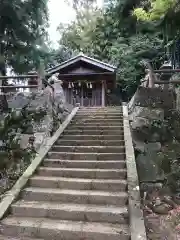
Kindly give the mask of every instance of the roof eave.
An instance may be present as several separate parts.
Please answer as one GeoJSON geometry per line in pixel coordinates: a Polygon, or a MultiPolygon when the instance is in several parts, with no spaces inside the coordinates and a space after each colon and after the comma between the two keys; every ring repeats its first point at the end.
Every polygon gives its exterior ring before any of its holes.
{"type": "Polygon", "coordinates": [[[84,55],[78,55],[78,56],[71,58],[71,59],[64,62],[52,68],[47,69],[46,71],[48,74],[52,74],[72,64],[80,60],[84,61],[85,62],[89,63],[96,66],[109,71],[111,72],[115,72],[117,68],[117,67],[111,65],[100,61],[86,56],[84,55]]]}

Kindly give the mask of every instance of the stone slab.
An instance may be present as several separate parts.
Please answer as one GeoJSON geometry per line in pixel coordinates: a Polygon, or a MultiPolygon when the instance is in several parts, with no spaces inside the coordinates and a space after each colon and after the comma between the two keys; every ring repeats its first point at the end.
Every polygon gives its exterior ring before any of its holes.
{"type": "Polygon", "coordinates": [[[172,90],[157,88],[147,88],[140,86],[139,86],[136,92],[130,102],[128,107],[129,109],[130,114],[131,113],[135,106],[147,107],[156,108],[168,109],[172,109],[175,107],[175,103],[176,99],[175,92],[172,90]]]}
{"type": "Polygon", "coordinates": [[[141,209],[140,194],[139,187],[139,183],[136,166],[134,151],[131,134],[130,127],[129,123],[128,108],[126,103],[123,103],[123,108],[124,128],[124,134],[126,153],[127,173],[128,188],[129,202],[129,208],[130,224],[131,240],[147,240],[146,232],[145,227],[143,215],[143,211],[141,209]]]}
{"type": "Polygon", "coordinates": [[[17,234],[24,239],[24,237],[39,237],[43,239],[64,240],[72,239],[75,240],[85,239],[102,240],[129,240],[129,235],[128,226],[123,224],[115,224],[93,223],[89,223],[81,221],[76,222],[74,221],[53,220],[41,218],[37,219],[31,218],[16,218],[10,217],[2,221],[4,225],[3,227],[4,233],[12,236],[17,234]]]}

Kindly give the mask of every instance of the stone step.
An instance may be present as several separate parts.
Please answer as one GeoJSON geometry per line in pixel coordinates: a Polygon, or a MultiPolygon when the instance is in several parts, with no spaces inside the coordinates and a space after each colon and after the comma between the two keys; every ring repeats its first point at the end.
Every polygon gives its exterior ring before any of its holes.
{"type": "Polygon", "coordinates": [[[67,152],[56,152],[52,151],[47,154],[47,156],[48,158],[53,159],[70,160],[100,160],[98,161],[104,160],[102,161],[109,160],[119,160],[117,161],[125,160],[125,154],[123,153],[85,153],[67,152]]]}
{"type": "Polygon", "coordinates": [[[69,134],[69,135],[65,134],[61,134],[63,135],[59,138],[59,140],[63,139],[64,140],[87,140],[85,141],[90,140],[98,140],[102,141],[115,140],[123,140],[124,142],[124,134],[122,133],[118,135],[96,135],[98,134],[91,135],[84,135],[80,134],[75,135],[75,134],[73,135],[69,134]]]}
{"type": "Polygon", "coordinates": [[[74,120],[81,118],[81,119],[85,119],[89,120],[94,119],[103,119],[101,118],[106,119],[116,119],[123,120],[123,115],[119,114],[92,114],[94,113],[86,114],[79,114],[81,113],[77,114],[74,118],[74,120]]]}
{"type": "Polygon", "coordinates": [[[110,113],[114,113],[118,114],[121,113],[122,115],[122,112],[123,114],[122,109],[79,109],[77,113],[85,113],[83,114],[97,113],[97,114],[100,113],[105,113],[109,114],[110,113]]]}
{"type": "Polygon", "coordinates": [[[123,179],[93,179],[73,178],[53,177],[38,176],[36,175],[32,177],[31,177],[29,181],[29,186],[33,187],[46,188],[57,188],[62,189],[83,190],[92,190],[117,192],[120,191],[126,191],[127,189],[127,181],[123,179]]]}
{"type": "Polygon", "coordinates": [[[78,124],[74,125],[73,124],[69,126],[68,126],[67,130],[82,130],[80,131],[89,130],[93,130],[91,131],[97,130],[106,131],[110,130],[117,131],[115,130],[119,131],[123,131],[124,130],[123,125],[113,126],[115,125],[111,126],[107,126],[101,125],[102,126],[97,125],[93,125],[87,126],[86,124],[76,125],[78,124]]]}
{"type": "Polygon", "coordinates": [[[112,113],[110,112],[117,113],[122,113],[122,111],[123,113],[122,108],[115,108],[117,109],[113,108],[115,109],[110,108],[106,109],[108,108],[104,109],[102,109],[98,108],[100,109],[94,108],[90,108],[92,109],[86,108],[82,109],[80,109],[79,108],[78,113],[80,112],[89,113],[93,112],[96,113],[102,113],[100,112],[107,113],[112,113]]]}
{"type": "Polygon", "coordinates": [[[89,130],[85,128],[86,129],[80,130],[76,129],[70,130],[68,129],[64,131],[64,134],[73,135],[122,135],[123,133],[123,129],[119,129],[115,130],[111,129],[107,130],[94,129],[96,130],[89,130]]]}
{"type": "Polygon", "coordinates": [[[66,152],[85,153],[124,153],[125,151],[125,146],[64,146],[54,145],[51,150],[55,152],[66,152]]]}
{"type": "Polygon", "coordinates": [[[79,119],[75,120],[74,118],[71,122],[71,124],[79,124],[84,123],[88,125],[103,125],[101,124],[108,125],[114,125],[123,124],[123,118],[119,119],[120,120],[116,119],[105,119],[99,118],[101,119],[95,118],[91,119],[93,118],[89,119],[91,120],[87,119],[83,120],[79,119]]]}
{"type": "Polygon", "coordinates": [[[75,116],[74,120],[80,120],[78,119],[84,120],[88,120],[90,121],[94,119],[103,120],[103,119],[105,120],[114,119],[119,120],[117,121],[123,120],[123,116],[121,115],[113,114],[115,115],[110,114],[112,115],[101,115],[103,114],[95,115],[91,114],[89,115],[79,114],[75,116]]]}
{"type": "Polygon", "coordinates": [[[116,108],[108,107],[110,108],[107,107],[103,108],[99,107],[101,108],[97,107],[84,107],[86,108],[81,108],[77,111],[80,112],[87,112],[88,109],[88,112],[96,111],[97,112],[117,112],[121,111],[122,113],[122,107],[116,108]]]}
{"type": "Polygon", "coordinates": [[[95,121],[91,120],[87,122],[87,120],[79,120],[81,119],[74,121],[70,124],[73,126],[79,126],[86,125],[87,127],[91,127],[91,126],[95,127],[100,126],[100,127],[103,126],[109,127],[114,126],[119,126],[119,127],[123,126],[123,121],[121,120],[117,121],[117,120],[115,121],[101,120],[97,122],[98,121],[95,121]]]}
{"type": "Polygon", "coordinates": [[[46,218],[64,220],[78,221],[95,222],[118,223],[123,224],[128,222],[128,211],[126,207],[122,208],[113,206],[107,206],[84,204],[74,204],[43,202],[34,202],[18,201],[11,206],[11,212],[13,216],[20,217],[27,216],[25,217],[42,218],[46,218]]]}
{"type": "Polygon", "coordinates": [[[49,159],[44,159],[43,164],[44,167],[52,167],[57,168],[61,167],[66,168],[93,168],[110,169],[112,168],[117,169],[122,169],[126,167],[126,162],[124,161],[89,161],[91,160],[87,161],[69,160],[49,159]]]}
{"type": "Polygon", "coordinates": [[[22,199],[28,201],[41,201],[58,202],[86,204],[90,204],[109,205],[114,205],[123,206],[127,205],[128,201],[128,194],[125,192],[115,192],[84,190],[76,190],[62,189],[40,188],[36,188],[28,187],[30,188],[25,188],[22,192],[22,199]]]}
{"type": "Polygon", "coordinates": [[[111,108],[107,109],[97,109],[93,108],[95,109],[91,109],[85,108],[87,109],[79,109],[77,113],[86,113],[84,114],[89,113],[122,113],[122,108],[116,109],[109,109],[111,108]]]}
{"type": "Polygon", "coordinates": [[[122,110],[122,106],[104,106],[106,107],[98,106],[93,106],[83,107],[81,106],[78,111],[86,110],[86,112],[88,108],[89,111],[96,109],[98,111],[104,110],[105,111],[112,111],[116,110],[117,111],[122,110]]]}
{"type": "Polygon", "coordinates": [[[45,218],[31,218],[23,217],[25,218],[17,217],[8,217],[2,221],[3,234],[14,236],[25,237],[32,237],[41,238],[45,240],[53,239],[54,240],[81,240],[79,239],[88,240],[129,240],[130,235],[129,234],[129,229],[127,225],[115,224],[96,223],[80,222],[61,220],[52,220],[45,218]]]}
{"type": "Polygon", "coordinates": [[[122,111],[88,111],[90,112],[84,111],[79,111],[78,110],[77,115],[82,115],[89,116],[94,115],[92,116],[97,115],[97,116],[102,115],[103,116],[104,115],[108,115],[106,116],[111,115],[115,115],[122,116],[123,115],[122,111]]]}
{"type": "Polygon", "coordinates": [[[14,237],[14,235],[12,239],[12,236],[6,236],[0,235],[0,240],[44,240],[41,238],[42,239],[38,238],[30,238],[28,237],[29,238],[25,237],[14,237]]]}
{"type": "Polygon", "coordinates": [[[64,138],[60,139],[56,142],[56,145],[67,146],[84,146],[82,145],[87,146],[122,146],[124,145],[124,141],[122,140],[83,140],[85,139],[81,140],[74,139],[74,140],[63,139],[64,138]]]}
{"type": "Polygon", "coordinates": [[[96,169],[76,168],[57,168],[43,167],[39,167],[37,171],[37,173],[41,176],[51,176],[64,177],[69,178],[67,177],[74,178],[82,178],[101,179],[125,179],[127,175],[127,173],[126,169],[96,169]]]}

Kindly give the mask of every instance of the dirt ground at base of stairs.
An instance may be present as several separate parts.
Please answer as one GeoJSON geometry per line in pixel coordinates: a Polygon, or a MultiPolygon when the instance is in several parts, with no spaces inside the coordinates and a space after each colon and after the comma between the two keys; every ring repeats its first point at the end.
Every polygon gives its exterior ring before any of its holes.
{"type": "MultiPolygon", "coordinates": [[[[172,214],[170,210],[169,214],[165,215],[160,215],[153,213],[149,213],[149,214],[145,212],[144,213],[145,224],[147,233],[147,239],[150,240],[180,240],[180,231],[176,230],[178,225],[175,219],[174,218],[172,223],[172,214]]],[[[175,211],[176,211],[176,209],[172,210],[175,211]]]]}

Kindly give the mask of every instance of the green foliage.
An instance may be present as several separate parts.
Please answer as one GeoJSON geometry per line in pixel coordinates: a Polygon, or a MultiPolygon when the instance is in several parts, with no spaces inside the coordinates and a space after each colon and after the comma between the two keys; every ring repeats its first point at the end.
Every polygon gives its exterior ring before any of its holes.
{"type": "Polygon", "coordinates": [[[74,55],[73,51],[69,48],[62,45],[60,45],[58,49],[54,50],[56,49],[49,49],[49,51],[44,54],[46,54],[45,61],[44,60],[45,66],[46,68],[50,68],[59,64],[69,59],[74,55]]]}
{"type": "Polygon", "coordinates": [[[47,0],[26,0],[28,1],[20,0],[13,1],[9,0],[2,0],[0,6],[0,19],[1,17],[0,26],[0,71],[3,76],[6,72],[7,65],[8,66],[12,67],[14,71],[19,73],[26,72],[30,69],[35,68],[39,63],[40,59],[39,52],[40,52],[39,45],[45,40],[48,16],[47,9],[47,0]]]}
{"type": "Polygon", "coordinates": [[[178,2],[179,1],[173,0],[152,0],[150,1],[151,7],[150,7],[147,12],[145,9],[141,8],[137,8],[134,10],[134,14],[136,15],[138,19],[147,21],[150,20],[150,21],[155,20],[159,20],[165,17],[171,9],[175,8],[175,7],[178,2]]]}
{"type": "Polygon", "coordinates": [[[150,0],[147,4],[143,4],[143,0],[140,6],[136,7],[134,11],[133,10],[133,15],[137,17],[140,22],[151,23],[155,23],[157,31],[161,31],[163,35],[164,44],[164,48],[167,56],[166,56],[172,63],[173,67],[179,67],[180,63],[179,57],[180,53],[179,48],[180,30],[179,32],[180,26],[180,1],[178,0],[150,0]]]}

